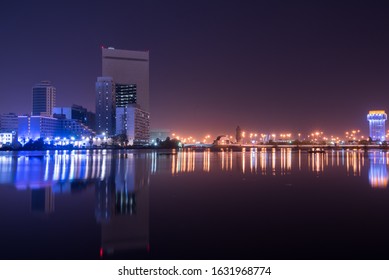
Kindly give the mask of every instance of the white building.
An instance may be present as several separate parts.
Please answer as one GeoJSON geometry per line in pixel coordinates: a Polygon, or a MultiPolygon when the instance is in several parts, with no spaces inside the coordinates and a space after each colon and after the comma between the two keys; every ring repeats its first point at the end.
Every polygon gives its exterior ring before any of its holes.
{"type": "Polygon", "coordinates": [[[16,133],[14,132],[8,132],[4,133],[0,133],[0,146],[5,145],[11,145],[15,140],[16,133]]]}
{"type": "Polygon", "coordinates": [[[150,133],[150,118],[149,113],[135,106],[130,106],[126,107],[116,108],[116,134],[127,134],[128,144],[131,145],[144,145],[149,143],[150,133]]]}

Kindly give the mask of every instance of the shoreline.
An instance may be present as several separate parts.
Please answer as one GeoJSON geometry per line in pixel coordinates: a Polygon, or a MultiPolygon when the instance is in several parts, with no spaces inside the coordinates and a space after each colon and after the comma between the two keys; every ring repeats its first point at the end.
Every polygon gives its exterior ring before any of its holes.
{"type": "Polygon", "coordinates": [[[84,151],[107,150],[117,151],[132,150],[148,150],[152,151],[175,150],[185,150],[204,151],[208,150],[212,152],[231,151],[236,152],[240,152],[244,150],[259,149],[274,149],[278,150],[288,148],[294,150],[309,151],[318,150],[322,151],[335,150],[348,150],[352,149],[375,150],[389,150],[389,146],[387,145],[316,145],[290,145],[276,144],[274,145],[220,145],[207,147],[195,146],[190,146],[178,148],[174,148],[142,147],[144,146],[136,147],[109,147],[73,148],[62,148],[54,147],[39,149],[20,149],[4,148],[0,148],[0,151],[20,152],[39,151],[84,151]]]}

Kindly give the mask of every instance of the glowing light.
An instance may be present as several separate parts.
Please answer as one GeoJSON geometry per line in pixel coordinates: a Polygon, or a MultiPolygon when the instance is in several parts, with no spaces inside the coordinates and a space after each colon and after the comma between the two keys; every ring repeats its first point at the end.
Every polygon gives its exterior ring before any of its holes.
{"type": "Polygon", "coordinates": [[[370,115],[374,115],[385,114],[385,111],[383,110],[370,110],[369,113],[370,115]]]}

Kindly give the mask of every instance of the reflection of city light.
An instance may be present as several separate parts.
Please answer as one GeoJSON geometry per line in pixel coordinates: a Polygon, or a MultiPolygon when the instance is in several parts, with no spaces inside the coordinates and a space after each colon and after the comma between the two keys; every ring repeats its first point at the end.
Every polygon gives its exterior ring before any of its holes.
{"type": "Polygon", "coordinates": [[[50,157],[48,157],[47,159],[46,157],[45,171],[44,175],[44,179],[42,180],[47,181],[48,181],[49,177],[49,169],[50,157]]]}
{"type": "Polygon", "coordinates": [[[245,149],[243,149],[242,152],[242,173],[245,173],[245,149]]]}
{"type": "Polygon", "coordinates": [[[230,166],[229,170],[232,170],[232,165],[233,157],[233,153],[234,152],[230,151],[230,155],[229,168],[230,166]]]}
{"type": "Polygon", "coordinates": [[[203,171],[206,172],[210,172],[210,152],[211,151],[207,150],[203,152],[203,171]]]}
{"type": "Polygon", "coordinates": [[[283,148],[281,148],[280,153],[280,171],[281,173],[279,174],[284,175],[285,163],[285,149],[283,148]]]}
{"type": "Polygon", "coordinates": [[[299,170],[301,171],[301,150],[299,150],[298,157],[299,170]]]}
{"type": "Polygon", "coordinates": [[[375,152],[370,154],[370,163],[369,176],[369,180],[371,187],[376,188],[386,188],[388,183],[388,176],[387,163],[385,155],[383,154],[377,153],[375,152]]]}
{"type": "MultiPolygon", "coordinates": [[[[291,175],[295,164],[297,170],[310,171],[317,173],[335,169],[340,170],[350,176],[360,176],[367,174],[371,186],[377,188],[385,188],[388,183],[389,152],[367,152],[362,149],[325,151],[327,153],[308,153],[304,150],[294,151],[290,148],[283,148],[262,149],[255,148],[247,149],[239,153],[233,152],[229,149],[221,152],[211,153],[209,149],[199,153],[194,150],[182,150],[174,151],[167,157],[158,157],[156,151],[146,155],[150,162],[149,171],[154,174],[166,170],[172,174],[194,172],[210,172],[211,168],[216,171],[220,170],[234,172],[231,167],[236,163],[240,172],[256,174],[259,172],[263,175],[271,174],[276,175],[291,175]],[[364,160],[368,160],[369,164],[364,168],[364,160]],[[365,168],[370,170],[364,173],[365,168]],[[368,153],[369,157],[364,156],[368,153]]],[[[0,168],[1,174],[0,183],[14,182],[20,188],[49,186],[59,181],[63,185],[66,181],[97,179],[105,181],[111,172],[112,157],[110,152],[99,150],[90,151],[54,152],[40,152],[30,156],[22,154],[18,157],[6,156],[0,156],[0,168]]],[[[134,176],[135,170],[130,174],[130,166],[121,169],[115,168],[115,172],[129,176],[134,176]]],[[[120,157],[116,163],[120,166],[128,163],[120,157]]],[[[124,155],[126,159],[134,158],[133,153],[124,155]]],[[[54,185],[53,190],[59,190],[54,185]]]]}
{"type": "Polygon", "coordinates": [[[252,173],[257,173],[257,150],[256,148],[252,148],[251,150],[250,163],[250,169],[252,173]]]}
{"type": "Polygon", "coordinates": [[[176,172],[176,154],[173,154],[172,156],[171,171],[171,172],[173,176],[176,172]]]}
{"type": "Polygon", "coordinates": [[[291,148],[287,148],[286,153],[287,151],[287,156],[286,164],[288,175],[291,172],[292,168],[292,150],[291,148]]]}
{"type": "Polygon", "coordinates": [[[151,171],[153,174],[156,173],[157,165],[157,154],[154,150],[154,152],[152,152],[151,157],[151,171]]]}
{"type": "Polygon", "coordinates": [[[194,151],[192,151],[192,170],[190,171],[194,172],[195,170],[195,166],[196,152],[194,151]]]}
{"type": "Polygon", "coordinates": [[[221,155],[222,156],[221,163],[221,167],[224,172],[225,155],[225,154],[224,150],[222,150],[221,155]]]}
{"type": "Polygon", "coordinates": [[[107,166],[106,159],[106,155],[104,154],[102,158],[102,162],[101,173],[100,180],[104,180],[106,175],[106,167],[107,169],[106,164],[107,166]]]}

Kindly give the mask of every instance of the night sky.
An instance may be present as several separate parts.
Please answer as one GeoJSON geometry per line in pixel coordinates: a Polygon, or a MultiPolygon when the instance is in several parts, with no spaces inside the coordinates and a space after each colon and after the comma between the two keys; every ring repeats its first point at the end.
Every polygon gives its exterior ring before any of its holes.
{"type": "Polygon", "coordinates": [[[389,112],[389,4],[371,1],[201,1],[38,1],[5,1],[0,8],[0,98],[0,113],[14,112],[19,114],[31,112],[32,86],[42,80],[50,80],[57,89],[57,106],[82,105],[94,111],[96,77],[101,75],[101,45],[124,49],[150,51],[150,91],[152,128],[168,128],[175,132],[188,135],[232,133],[238,124],[248,131],[271,132],[308,132],[319,129],[329,133],[343,134],[346,129],[357,128],[367,131],[366,113],[371,109],[383,109],[389,112]]]}

